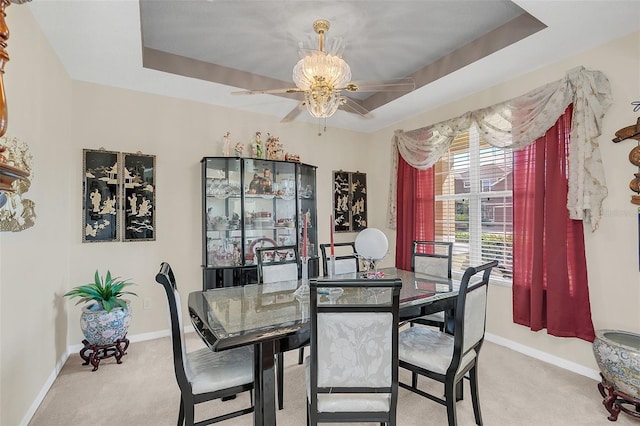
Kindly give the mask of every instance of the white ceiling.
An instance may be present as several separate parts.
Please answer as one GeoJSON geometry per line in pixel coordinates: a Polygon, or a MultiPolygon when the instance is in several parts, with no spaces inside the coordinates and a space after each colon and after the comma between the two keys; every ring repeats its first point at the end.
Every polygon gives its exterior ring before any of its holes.
{"type": "MultiPolygon", "coordinates": [[[[418,89],[392,100],[375,95],[362,101],[372,112],[372,120],[339,110],[326,124],[364,132],[375,131],[417,114],[492,86],[640,29],[640,0],[579,1],[533,0],[487,0],[303,1],[143,0],[142,5],[136,0],[32,0],[28,6],[71,77],[76,80],[198,101],[243,110],[283,117],[297,105],[297,100],[273,95],[231,96],[231,92],[244,89],[264,89],[292,86],[291,71],[298,59],[299,43],[318,43],[311,23],[318,18],[328,19],[332,24],[326,39],[342,38],[345,48],[343,57],[350,64],[354,80],[374,80],[415,76],[418,89]]],[[[316,122],[304,112],[296,120],[316,122]]],[[[7,9],[7,21],[11,27],[11,9],[7,9]]]]}

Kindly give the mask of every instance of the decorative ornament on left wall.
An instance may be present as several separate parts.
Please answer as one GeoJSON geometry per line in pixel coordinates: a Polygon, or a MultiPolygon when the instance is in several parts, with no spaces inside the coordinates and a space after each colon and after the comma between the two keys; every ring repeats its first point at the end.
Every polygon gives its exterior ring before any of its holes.
{"type": "Polygon", "coordinates": [[[0,145],[6,149],[1,154],[6,160],[8,165],[14,166],[30,174],[27,178],[15,180],[12,184],[13,192],[3,192],[0,197],[6,197],[6,203],[0,209],[0,231],[9,231],[16,232],[24,230],[31,227],[35,224],[35,204],[31,199],[24,198],[24,194],[29,190],[34,175],[32,168],[32,158],[27,144],[16,137],[10,137],[6,135],[0,138],[0,145]]]}

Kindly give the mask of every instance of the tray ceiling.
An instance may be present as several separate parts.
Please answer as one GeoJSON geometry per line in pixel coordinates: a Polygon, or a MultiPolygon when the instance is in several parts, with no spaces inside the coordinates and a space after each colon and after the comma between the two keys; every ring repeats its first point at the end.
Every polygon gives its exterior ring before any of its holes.
{"type": "MultiPolygon", "coordinates": [[[[605,42],[640,29],[640,2],[620,0],[598,1],[479,0],[417,1],[319,1],[123,0],[118,1],[34,0],[28,5],[72,78],[80,80],[188,99],[282,117],[297,105],[297,100],[275,95],[232,96],[231,91],[293,87],[291,71],[298,59],[298,49],[301,44],[313,46],[318,42],[311,25],[316,18],[328,19],[331,24],[326,41],[341,38],[345,46],[343,58],[351,65],[353,80],[366,81],[413,76],[417,89],[409,93],[358,93],[357,100],[373,113],[370,120],[341,110],[327,120],[327,125],[368,132],[383,128],[422,112],[486,88],[605,42]]],[[[296,121],[315,121],[304,112],[296,121]]],[[[7,12],[10,26],[11,8],[7,12]]]]}

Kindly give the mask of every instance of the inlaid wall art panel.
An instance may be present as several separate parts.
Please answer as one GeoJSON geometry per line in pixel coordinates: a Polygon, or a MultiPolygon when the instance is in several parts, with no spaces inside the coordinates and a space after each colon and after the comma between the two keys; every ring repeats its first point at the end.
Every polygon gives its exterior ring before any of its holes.
{"type": "Polygon", "coordinates": [[[367,228],[367,202],[366,173],[356,172],[346,172],[341,170],[333,172],[333,206],[334,228],[335,232],[357,232],[363,229],[367,228]]]}

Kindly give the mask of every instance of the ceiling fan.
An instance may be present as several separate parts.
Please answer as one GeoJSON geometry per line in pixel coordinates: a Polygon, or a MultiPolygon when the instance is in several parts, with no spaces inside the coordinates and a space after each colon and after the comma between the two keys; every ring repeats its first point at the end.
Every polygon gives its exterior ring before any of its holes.
{"type": "Polygon", "coordinates": [[[416,84],[412,78],[403,78],[381,81],[357,82],[351,80],[351,71],[349,65],[342,59],[339,44],[334,44],[330,51],[325,51],[325,43],[324,36],[330,26],[328,20],[320,19],[313,22],[313,27],[319,38],[318,49],[300,49],[301,58],[293,69],[293,80],[297,87],[275,89],[236,91],[231,94],[238,95],[299,93],[304,96],[299,105],[283,118],[280,122],[288,122],[294,120],[305,108],[314,117],[326,119],[334,114],[338,108],[359,114],[367,119],[371,117],[370,112],[354,99],[347,97],[345,93],[352,92],[409,91],[414,90],[416,84]]]}

